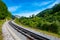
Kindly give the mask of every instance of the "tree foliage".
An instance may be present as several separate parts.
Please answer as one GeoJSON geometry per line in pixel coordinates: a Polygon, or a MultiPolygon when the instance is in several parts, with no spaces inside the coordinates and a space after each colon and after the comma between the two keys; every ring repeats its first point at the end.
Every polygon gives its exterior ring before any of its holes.
{"type": "Polygon", "coordinates": [[[5,19],[7,17],[11,17],[11,13],[9,12],[7,7],[5,3],[0,0],[0,20],[3,19],[5,19]]]}

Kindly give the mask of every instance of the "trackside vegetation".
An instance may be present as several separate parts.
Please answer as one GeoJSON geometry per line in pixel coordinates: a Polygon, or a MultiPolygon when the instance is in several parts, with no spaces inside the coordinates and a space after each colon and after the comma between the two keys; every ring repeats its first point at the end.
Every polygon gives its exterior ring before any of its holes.
{"type": "Polygon", "coordinates": [[[2,30],[2,26],[5,21],[6,20],[0,20],[0,40],[3,40],[2,30]]]}

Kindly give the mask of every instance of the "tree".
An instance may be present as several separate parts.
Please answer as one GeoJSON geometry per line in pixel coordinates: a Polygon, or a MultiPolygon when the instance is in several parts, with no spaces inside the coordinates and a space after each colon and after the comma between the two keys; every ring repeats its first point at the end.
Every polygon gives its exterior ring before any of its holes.
{"type": "Polygon", "coordinates": [[[5,3],[1,1],[0,2],[0,20],[3,19],[4,19],[8,16],[9,18],[11,15],[11,13],[9,12],[7,7],[5,3]]]}

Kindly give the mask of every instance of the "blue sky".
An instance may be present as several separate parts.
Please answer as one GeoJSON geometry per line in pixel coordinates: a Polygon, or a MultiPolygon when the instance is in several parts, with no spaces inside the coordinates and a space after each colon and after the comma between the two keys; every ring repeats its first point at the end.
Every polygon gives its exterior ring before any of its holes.
{"type": "Polygon", "coordinates": [[[58,3],[60,3],[60,1],[58,0],[3,0],[3,2],[7,5],[8,9],[13,15],[26,16],[27,17],[33,15],[31,14],[35,14],[35,15],[43,10],[48,9],[46,8],[51,8],[53,6],[58,3]]]}

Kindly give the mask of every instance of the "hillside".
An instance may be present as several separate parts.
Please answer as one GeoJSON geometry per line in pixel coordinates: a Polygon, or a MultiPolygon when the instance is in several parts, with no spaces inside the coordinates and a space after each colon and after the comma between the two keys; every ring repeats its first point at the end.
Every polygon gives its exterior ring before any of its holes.
{"type": "Polygon", "coordinates": [[[46,31],[58,34],[60,35],[60,30],[59,32],[60,28],[60,4],[57,4],[51,8],[44,10],[36,15],[37,16],[33,15],[29,17],[24,17],[16,18],[15,21],[20,23],[24,25],[26,25],[32,28],[32,27],[35,28],[46,31]]]}
{"type": "Polygon", "coordinates": [[[47,9],[43,11],[36,15],[36,16],[41,17],[45,19],[50,22],[58,20],[59,22],[60,20],[60,4],[56,4],[56,5],[49,9],[47,9]]]}

